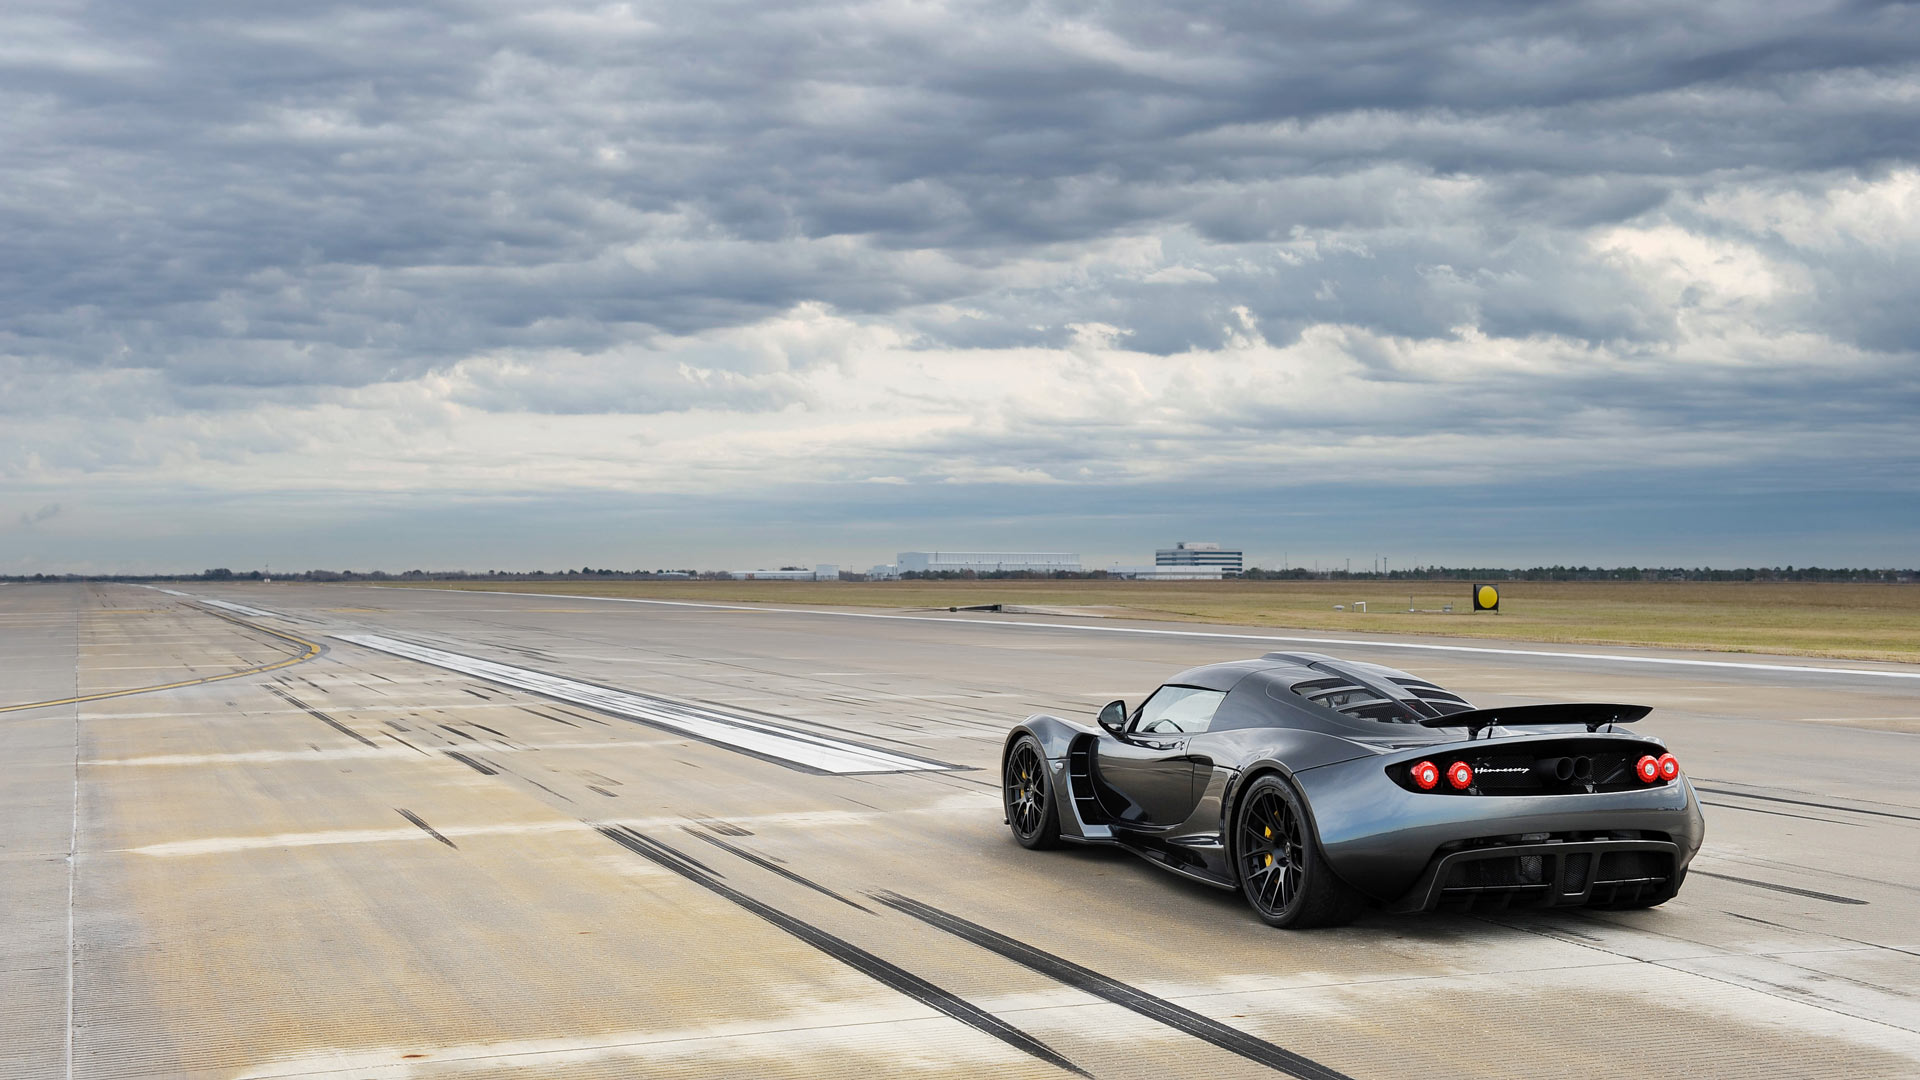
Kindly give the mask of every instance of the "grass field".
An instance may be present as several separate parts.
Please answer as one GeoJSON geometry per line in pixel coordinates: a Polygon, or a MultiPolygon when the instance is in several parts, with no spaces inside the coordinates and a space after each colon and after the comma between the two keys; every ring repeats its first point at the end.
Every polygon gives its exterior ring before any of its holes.
{"type": "Polygon", "coordinates": [[[1114,617],[1308,629],[1438,635],[1563,643],[1622,644],[1920,662],[1920,586],[1831,584],[1510,582],[1501,584],[1501,613],[1471,615],[1468,583],[1284,582],[983,581],[854,583],[558,580],[505,582],[478,580],[423,582],[413,587],[472,589],[784,605],[927,609],[993,603],[1063,609],[1114,617]],[[1365,601],[1366,613],[1350,610],[1354,601],[1365,601]],[[1453,614],[1439,614],[1444,603],[1454,605],[1453,614]]]}

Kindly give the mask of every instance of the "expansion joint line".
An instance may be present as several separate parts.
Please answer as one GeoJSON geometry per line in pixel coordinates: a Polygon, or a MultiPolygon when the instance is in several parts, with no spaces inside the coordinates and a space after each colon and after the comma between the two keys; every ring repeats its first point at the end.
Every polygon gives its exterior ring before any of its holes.
{"type": "MultiPolygon", "coordinates": [[[[66,947],[66,982],[64,1058],[66,1080],[74,1080],[76,969],[75,903],[77,892],[77,839],[80,810],[80,733],[81,711],[76,701],[73,708],[73,738],[72,811],[67,862],[69,892],[67,908],[66,947]]],[[[76,599],[73,622],[74,644],[74,694],[79,694],[81,658],[79,603],[76,599]]]]}

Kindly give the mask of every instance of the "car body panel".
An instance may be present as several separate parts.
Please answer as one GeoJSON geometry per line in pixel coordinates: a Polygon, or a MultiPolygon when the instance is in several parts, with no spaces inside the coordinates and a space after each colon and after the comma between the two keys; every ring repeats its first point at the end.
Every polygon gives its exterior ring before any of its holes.
{"type": "MultiPolygon", "coordinates": [[[[1471,799],[1408,791],[1389,781],[1380,762],[1365,761],[1306,771],[1295,779],[1315,811],[1327,863],[1348,883],[1380,901],[1395,898],[1411,888],[1434,853],[1447,843],[1491,837],[1603,832],[1656,832],[1679,838],[1687,862],[1697,850],[1705,826],[1697,800],[1684,776],[1674,783],[1628,791],[1471,799]]],[[[1421,756],[1403,754],[1409,766],[1421,756]]]]}

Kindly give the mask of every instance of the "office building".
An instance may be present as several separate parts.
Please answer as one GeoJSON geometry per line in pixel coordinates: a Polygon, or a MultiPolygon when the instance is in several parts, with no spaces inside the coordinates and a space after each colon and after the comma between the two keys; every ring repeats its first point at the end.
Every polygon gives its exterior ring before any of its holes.
{"type": "Polygon", "coordinates": [[[1224,574],[1240,574],[1244,568],[1244,552],[1237,549],[1224,549],[1218,543],[1181,541],[1173,549],[1158,549],[1155,554],[1155,565],[1162,567],[1216,567],[1224,574]]]}

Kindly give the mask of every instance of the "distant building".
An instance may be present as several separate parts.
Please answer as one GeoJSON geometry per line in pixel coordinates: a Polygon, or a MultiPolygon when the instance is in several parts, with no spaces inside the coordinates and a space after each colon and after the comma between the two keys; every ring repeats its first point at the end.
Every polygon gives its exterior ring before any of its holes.
{"type": "Polygon", "coordinates": [[[1155,554],[1155,565],[1161,567],[1215,567],[1225,574],[1240,574],[1244,568],[1244,554],[1242,550],[1221,548],[1217,543],[1181,541],[1173,549],[1158,549],[1155,554]]]}
{"type": "Polygon", "coordinates": [[[727,572],[730,577],[738,580],[839,581],[839,568],[837,564],[821,564],[810,570],[732,570],[727,572]]]}
{"type": "Polygon", "coordinates": [[[1082,572],[1081,555],[1069,553],[992,552],[899,552],[895,566],[900,575],[911,573],[931,574],[972,572],[978,574],[1028,572],[1039,574],[1062,572],[1077,574],[1082,572]]]}
{"type": "Polygon", "coordinates": [[[1140,580],[1183,581],[1222,580],[1226,572],[1219,566],[1174,565],[1130,566],[1113,565],[1107,571],[1109,577],[1140,580]]]}
{"type": "Polygon", "coordinates": [[[869,581],[884,581],[899,580],[900,572],[897,564],[876,564],[866,573],[869,581]]]}

